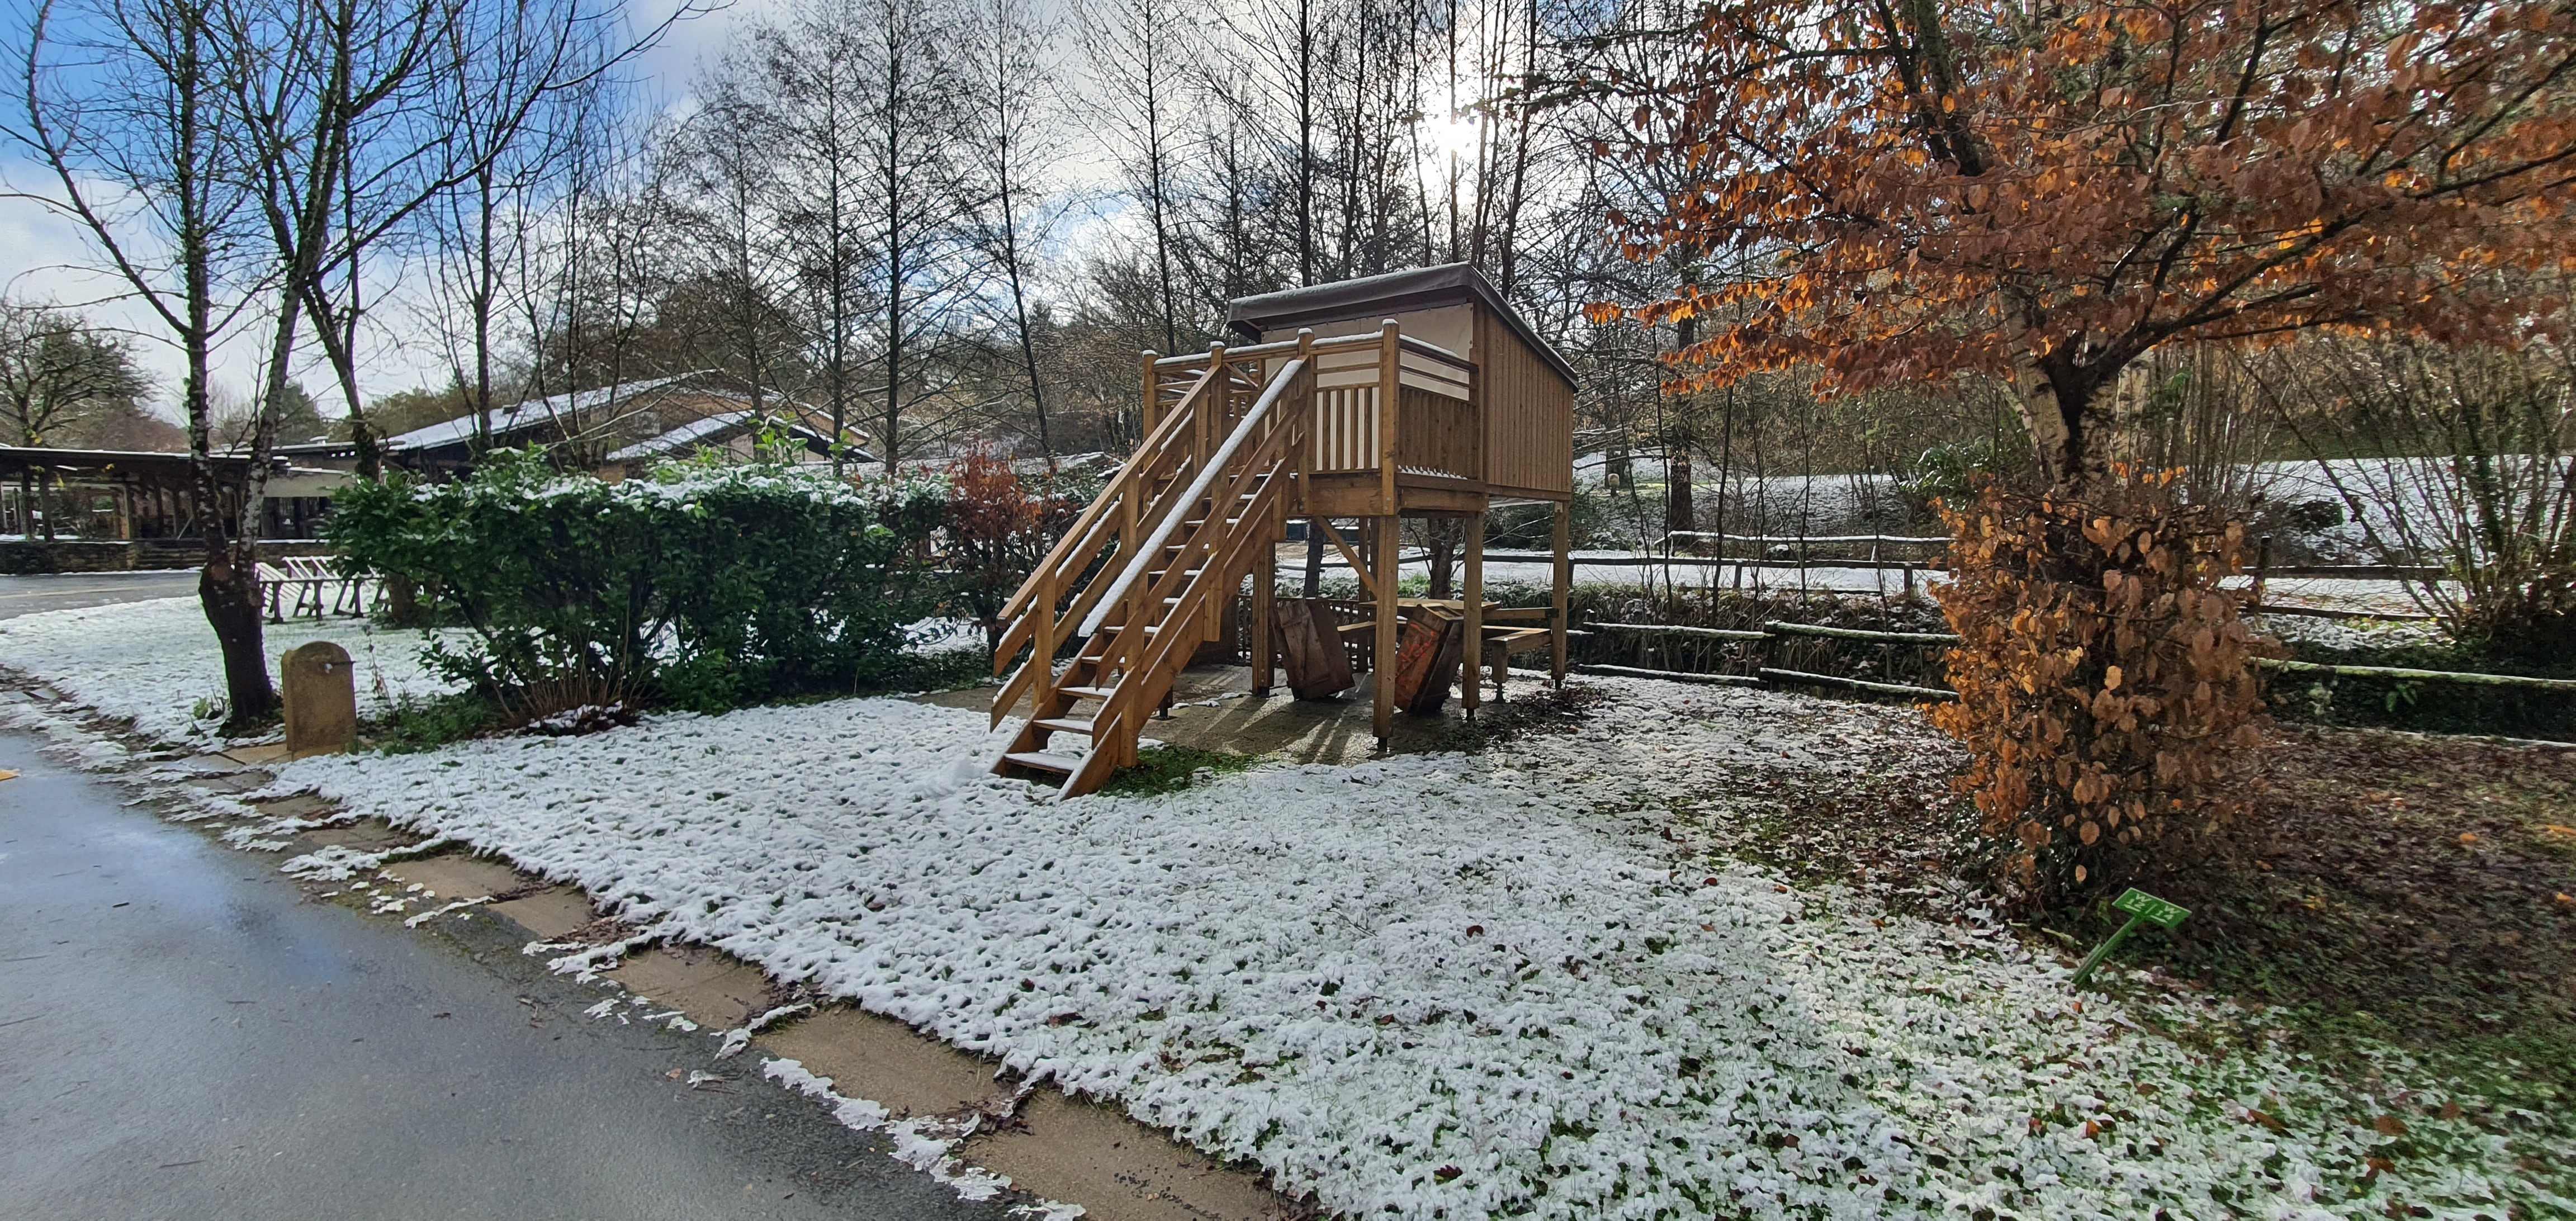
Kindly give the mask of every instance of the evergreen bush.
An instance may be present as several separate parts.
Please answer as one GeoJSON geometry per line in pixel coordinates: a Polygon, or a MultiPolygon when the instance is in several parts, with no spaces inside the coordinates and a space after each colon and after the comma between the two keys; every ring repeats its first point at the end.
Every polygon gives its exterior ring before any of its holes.
{"type": "Polygon", "coordinates": [[[582,710],[655,706],[710,712],[780,695],[849,688],[895,672],[903,665],[904,627],[937,605],[925,544],[945,515],[946,483],[921,477],[855,485],[820,470],[778,465],[675,464],[621,483],[557,471],[536,455],[494,452],[464,481],[359,483],[340,494],[325,529],[345,573],[406,580],[471,634],[425,646],[434,669],[492,698],[519,724],[579,716],[582,710]]]}

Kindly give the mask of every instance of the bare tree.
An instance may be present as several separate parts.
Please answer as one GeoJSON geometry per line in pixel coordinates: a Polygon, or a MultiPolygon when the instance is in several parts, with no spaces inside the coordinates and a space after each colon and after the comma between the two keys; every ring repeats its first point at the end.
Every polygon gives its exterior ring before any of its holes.
{"type": "Polygon", "coordinates": [[[873,101],[861,130],[873,221],[874,284],[882,302],[877,322],[884,393],[871,426],[890,471],[919,439],[913,418],[915,406],[944,398],[951,390],[934,357],[937,343],[950,333],[974,270],[965,253],[965,194],[960,189],[965,103],[954,53],[962,32],[959,13],[941,0],[870,0],[863,17],[857,64],[873,101]]]}
{"type": "Polygon", "coordinates": [[[768,410],[773,390],[789,389],[796,324],[778,300],[793,285],[781,219],[784,189],[775,172],[761,108],[736,78],[719,75],[705,81],[699,109],[675,135],[696,264],[714,299],[713,348],[725,354],[716,363],[742,379],[755,415],[768,410]]]}
{"type": "Polygon", "coordinates": [[[1060,211],[1051,197],[1050,175],[1057,133],[1045,117],[1055,99],[1054,68],[1041,51],[1055,40],[1056,30],[1033,14],[1025,0],[984,0],[974,15],[969,72],[973,87],[967,161],[974,206],[970,216],[976,246],[1007,299],[1003,321],[1027,379],[1027,394],[1041,453],[1052,468],[1056,456],[1030,312],[1037,258],[1060,211]]]}
{"type": "Polygon", "coordinates": [[[774,183],[772,220],[798,299],[807,363],[835,438],[845,434],[857,414],[868,353],[864,328],[874,303],[866,274],[870,241],[863,148],[874,96],[861,76],[859,23],[854,11],[834,4],[806,3],[752,27],[744,43],[718,62],[706,91],[725,100],[727,116],[754,132],[767,157],[756,169],[774,183]]]}
{"type": "Polygon", "coordinates": [[[74,311],[30,302],[0,300],[0,424],[9,432],[8,444],[34,447],[55,443],[57,431],[75,426],[91,415],[140,400],[150,388],[129,339],[93,324],[74,311]]]}
{"type": "Polygon", "coordinates": [[[25,39],[19,120],[8,134],[54,175],[57,194],[34,197],[78,220],[110,273],[156,316],[183,357],[183,393],[193,469],[195,519],[203,531],[205,561],[199,597],[224,657],[229,715],[236,723],[264,719],[277,703],[262,649],[261,599],[252,538],[227,535],[212,450],[208,397],[210,356],[219,337],[237,321],[258,282],[270,279],[265,264],[248,258],[243,226],[254,212],[242,150],[226,123],[229,66],[238,61],[211,0],[98,0],[78,9],[41,5],[25,39]]]}
{"type": "Polygon", "coordinates": [[[1106,136],[1128,189],[1144,210],[1163,351],[1170,354],[1180,348],[1181,321],[1176,271],[1180,240],[1179,162],[1184,113],[1197,43],[1181,8],[1169,0],[1086,0],[1076,5],[1078,40],[1091,66],[1094,87],[1089,109],[1106,136]]]}
{"type": "MultiPolygon", "coordinates": [[[[6,426],[9,444],[34,447],[55,443],[59,435],[120,408],[130,409],[147,391],[150,384],[137,364],[129,341],[94,326],[74,312],[45,305],[0,299],[0,426],[6,426]]],[[[38,478],[32,465],[21,469],[20,502],[23,513],[38,513],[38,478]]],[[[53,539],[57,514],[49,509],[40,515],[45,538],[53,539]]]]}

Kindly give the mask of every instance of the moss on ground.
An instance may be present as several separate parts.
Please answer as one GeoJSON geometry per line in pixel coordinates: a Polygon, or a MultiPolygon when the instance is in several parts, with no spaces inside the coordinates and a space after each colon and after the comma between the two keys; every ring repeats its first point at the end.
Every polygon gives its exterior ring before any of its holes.
{"type": "Polygon", "coordinates": [[[1223,751],[1212,751],[1174,745],[1161,745],[1139,749],[1137,764],[1114,773],[1099,791],[1105,794],[1121,796],[1157,796],[1181,791],[1202,779],[1247,771],[1257,762],[1253,756],[1223,751]]]}

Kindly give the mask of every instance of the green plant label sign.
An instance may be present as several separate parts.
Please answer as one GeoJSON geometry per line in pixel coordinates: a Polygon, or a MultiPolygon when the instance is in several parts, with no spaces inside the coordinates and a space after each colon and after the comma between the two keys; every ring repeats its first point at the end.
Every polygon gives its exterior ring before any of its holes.
{"type": "Polygon", "coordinates": [[[2120,896],[2112,905],[2114,909],[2142,919],[2165,929],[2171,929],[2183,921],[2189,914],[2187,909],[2133,888],[2120,896]]]}

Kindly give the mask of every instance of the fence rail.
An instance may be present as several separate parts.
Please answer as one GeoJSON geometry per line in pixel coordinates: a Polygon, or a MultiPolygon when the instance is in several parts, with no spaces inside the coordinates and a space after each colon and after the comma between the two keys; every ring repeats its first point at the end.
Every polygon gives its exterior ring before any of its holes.
{"type": "MultiPolygon", "coordinates": [[[[1588,626],[1594,631],[1654,635],[1666,635],[1750,643],[1792,636],[1927,647],[1957,644],[1961,638],[1953,633],[1877,631],[1775,621],[1764,623],[1760,630],[1703,628],[1689,625],[1594,622],[1588,626]]],[[[2421,682],[2439,682],[2552,691],[2576,691],[2576,679],[2305,662],[2286,659],[2257,658],[2256,667],[2274,672],[2421,682]]],[[[1956,694],[1940,689],[1885,683],[1771,667],[1756,667],[1762,679],[1844,687],[1883,693],[1945,699],[1954,699],[1956,694]]],[[[1579,671],[1667,678],[1690,672],[1596,665],[1579,671]]]]}

